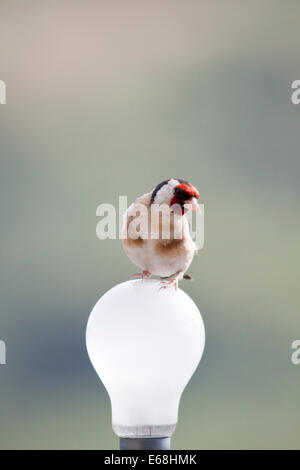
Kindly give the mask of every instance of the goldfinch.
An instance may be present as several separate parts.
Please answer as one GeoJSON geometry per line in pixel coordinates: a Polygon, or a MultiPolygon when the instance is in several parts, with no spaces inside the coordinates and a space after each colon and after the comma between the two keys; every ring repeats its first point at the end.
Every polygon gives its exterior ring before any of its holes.
{"type": "Polygon", "coordinates": [[[200,211],[197,201],[199,194],[196,188],[185,180],[172,178],[164,181],[157,185],[152,191],[141,196],[129,207],[124,215],[122,230],[122,242],[125,253],[134,264],[141,268],[142,272],[136,273],[132,277],[150,278],[154,274],[162,279],[161,287],[166,288],[174,286],[176,290],[178,286],[178,280],[191,278],[186,272],[192,261],[197,248],[190,235],[188,222],[185,216],[187,210],[200,211]]]}

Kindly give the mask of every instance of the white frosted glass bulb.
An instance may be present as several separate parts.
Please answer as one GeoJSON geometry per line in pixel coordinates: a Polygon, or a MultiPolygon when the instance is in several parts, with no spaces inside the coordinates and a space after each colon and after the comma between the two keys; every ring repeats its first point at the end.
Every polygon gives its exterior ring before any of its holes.
{"type": "Polygon", "coordinates": [[[185,387],[195,370],[202,356],[205,340],[205,331],[201,315],[197,307],[190,297],[180,289],[170,288],[162,291],[158,280],[136,280],[125,282],[116,286],[103,295],[94,307],[88,320],[86,336],[88,354],[93,365],[109,394],[112,408],[112,422],[115,433],[122,438],[141,438],[170,437],[174,431],[177,422],[180,397],[185,387]]]}

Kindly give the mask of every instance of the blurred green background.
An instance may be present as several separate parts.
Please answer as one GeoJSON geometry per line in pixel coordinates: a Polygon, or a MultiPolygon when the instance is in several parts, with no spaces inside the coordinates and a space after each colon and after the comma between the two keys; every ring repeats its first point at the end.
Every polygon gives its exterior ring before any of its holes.
{"type": "Polygon", "coordinates": [[[135,269],[123,252],[120,241],[101,241],[96,238],[96,207],[103,202],[117,203],[119,195],[128,195],[129,203],[167,177],[183,177],[200,190],[200,202],[205,204],[205,244],[189,270],[196,282],[180,284],[201,309],[206,328],[207,340],[204,358],[182,397],[179,420],[173,439],[173,449],[300,448],[299,398],[300,368],[291,364],[291,341],[300,338],[299,294],[299,174],[300,108],[291,103],[291,82],[300,78],[299,39],[299,1],[195,1],[191,0],[139,1],[0,0],[0,78],[7,84],[7,105],[0,105],[0,170],[1,260],[0,283],[1,299],[0,338],[7,344],[7,365],[0,367],[0,448],[5,449],[117,449],[118,441],[111,429],[109,398],[91,366],[85,348],[85,328],[90,310],[105,290],[127,279],[135,269]]]}

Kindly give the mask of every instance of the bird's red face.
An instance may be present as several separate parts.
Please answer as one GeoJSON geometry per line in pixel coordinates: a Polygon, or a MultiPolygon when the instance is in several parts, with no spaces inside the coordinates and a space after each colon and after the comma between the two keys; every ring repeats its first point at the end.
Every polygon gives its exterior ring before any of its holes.
{"type": "Polygon", "coordinates": [[[200,212],[200,209],[197,203],[197,199],[199,198],[199,192],[195,187],[188,183],[179,183],[174,189],[174,194],[170,201],[170,205],[175,213],[183,214],[189,210],[200,212]]]}

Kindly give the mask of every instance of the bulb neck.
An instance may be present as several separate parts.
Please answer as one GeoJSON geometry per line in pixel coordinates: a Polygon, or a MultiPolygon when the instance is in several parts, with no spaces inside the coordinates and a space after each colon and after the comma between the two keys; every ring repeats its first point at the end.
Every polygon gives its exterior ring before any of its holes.
{"type": "Polygon", "coordinates": [[[161,438],[120,438],[120,450],[171,450],[171,437],[163,437],[161,438]]]}

